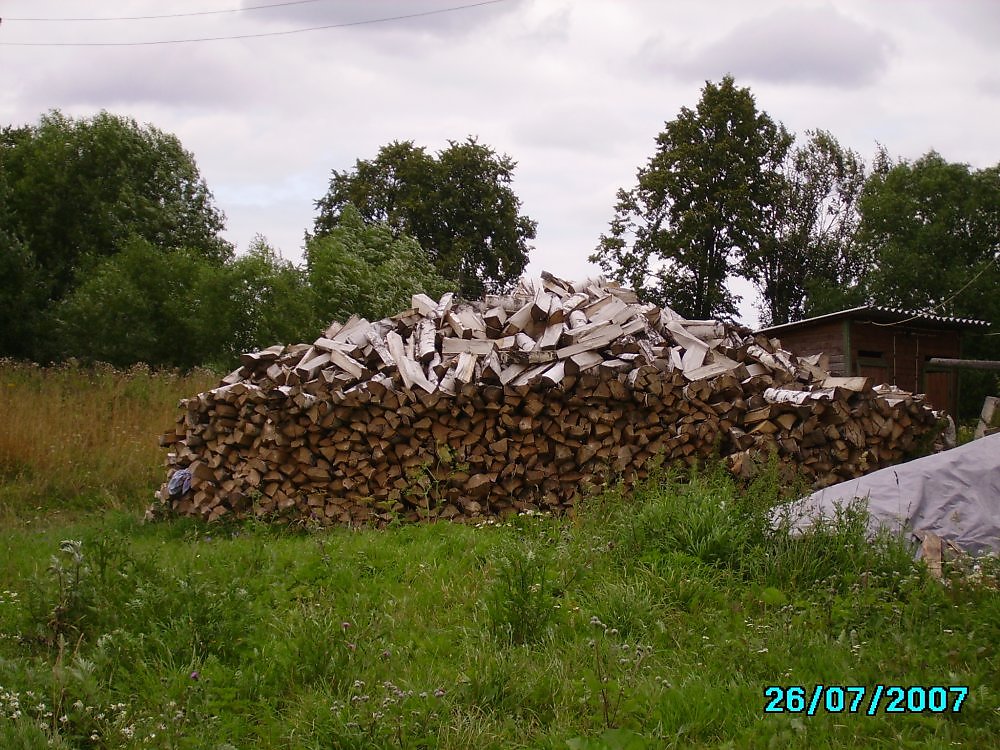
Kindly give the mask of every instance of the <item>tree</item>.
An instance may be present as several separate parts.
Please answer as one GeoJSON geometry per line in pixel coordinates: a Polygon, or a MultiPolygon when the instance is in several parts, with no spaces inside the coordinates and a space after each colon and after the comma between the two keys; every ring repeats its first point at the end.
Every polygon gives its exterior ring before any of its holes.
{"type": "Polygon", "coordinates": [[[933,150],[913,163],[899,163],[884,174],[876,174],[867,182],[861,202],[862,218],[859,239],[872,252],[874,264],[864,281],[868,296],[885,304],[934,311],[940,314],[999,319],[1000,303],[996,294],[1000,273],[997,264],[1000,253],[1000,166],[976,171],[964,164],[949,163],[933,150]]]}
{"type": "Polygon", "coordinates": [[[412,293],[424,292],[435,298],[456,287],[455,282],[442,278],[416,240],[405,235],[396,235],[385,224],[367,225],[352,204],[348,204],[341,210],[339,224],[331,232],[309,239],[306,248],[307,275],[316,303],[316,317],[325,324],[335,319],[343,322],[353,313],[375,320],[394,314],[408,307],[412,293]]]}
{"type": "Polygon", "coordinates": [[[130,240],[138,237],[164,250],[185,248],[219,264],[232,256],[232,247],[220,237],[224,219],[199,173],[192,155],[183,149],[178,139],[151,126],[139,126],[135,120],[103,112],[89,119],[74,119],[52,110],[33,127],[5,128],[0,136],[0,169],[9,188],[7,230],[29,248],[48,283],[48,294],[57,301],[69,292],[80,268],[117,252],[130,240]]]}
{"type": "Polygon", "coordinates": [[[736,87],[733,77],[727,75],[719,85],[707,81],[695,111],[683,106],[677,118],[668,122],[656,139],[657,149],[646,166],[637,171],[637,185],[631,190],[619,190],[615,216],[590,260],[621,282],[627,283],[649,300],[672,307],[685,316],[696,318],[731,317],[736,313],[736,300],[724,284],[739,255],[761,243],[763,211],[774,200],[779,168],[793,139],[786,130],[757,108],[749,89],[736,87]]]}
{"type": "MultiPolygon", "coordinates": [[[[933,150],[914,162],[902,162],[871,175],[862,194],[859,241],[872,256],[872,265],[862,281],[862,288],[871,302],[920,311],[991,321],[994,333],[1000,326],[1000,265],[1000,165],[976,171],[965,164],[948,162],[933,150]]],[[[962,371],[963,402],[959,410],[965,413],[977,412],[985,394],[996,389],[995,378],[986,373],[962,371]]],[[[1000,359],[1000,338],[995,335],[967,335],[963,353],[969,358],[1000,359]]]]}
{"type": "MultiPolygon", "coordinates": [[[[215,276],[223,286],[216,291],[209,290],[208,299],[226,306],[228,313],[218,313],[232,322],[226,328],[230,331],[228,353],[233,356],[279,343],[290,344],[315,339],[324,323],[315,316],[313,293],[304,270],[283,259],[268,243],[263,236],[257,235],[246,252],[226,265],[226,273],[215,276]]],[[[217,320],[216,313],[210,309],[202,319],[210,321],[217,320]]]]}
{"type": "Polygon", "coordinates": [[[365,222],[386,224],[396,237],[406,234],[415,238],[430,258],[441,277],[457,279],[461,293],[470,298],[480,297],[484,292],[505,290],[521,275],[528,262],[529,241],[535,238],[537,223],[520,213],[520,202],[511,188],[516,163],[505,155],[500,155],[471,137],[462,143],[453,141],[435,157],[411,142],[394,142],[381,148],[374,160],[357,160],[353,171],[334,171],[327,193],[315,204],[319,212],[314,222],[314,235],[322,238],[341,223],[346,206],[351,203],[365,222]]]}
{"type": "Polygon", "coordinates": [[[49,316],[50,344],[57,349],[48,353],[55,359],[74,357],[105,362],[122,367],[141,361],[156,366],[192,367],[216,359],[219,353],[226,350],[227,331],[223,325],[207,325],[202,319],[205,284],[211,276],[222,272],[221,268],[200,255],[182,250],[165,252],[145,240],[133,238],[116,254],[97,262],[74,287],[70,294],[53,308],[49,316]]]}
{"type": "MultiPolygon", "coordinates": [[[[855,235],[859,219],[858,203],[865,178],[865,165],[859,154],[843,147],[826,131],[812,131],[805,145],[789,151],[775,185],[775,192],[763,209],[763,221],[758,241],[745,249],[740,274],[754,282],[761,295],[762,320],[767,325],[778,325],[819,312],[827,312],[829,306],[840,307],[851,298],[848,289],[856,289],[864,267],[864,260],[856,246],[855,235]]],[[[862,301],[855,295],[854,302],[862,301]]]]}
{"type": "Polygon", "coordinates": [[[124,367],[140,361],[155,366],[189,367],[206,364],[222,370],[232,369],[240,352],[256,350],[277,343],[295,343],[316,337],[319,327],[304,272],[278,256],[263,237],[257,236],[248,252],[221,266],[187,249],[164,251],[143,240],[134,238],[118,254],[105,258],[93,266],[49,316],[52,350],[47,354],[56,359],[70,357],[107,362],[124,367]]]}
{"type": "Polygon", "coordinates": [[[9,191],[3,173],[0,171],[0,322],[0,353],[20,357],[27,357],[30,353],[28,345],[34,338],[40,311],[46,297],[46,289],[36,260],[30,250],[16,235],[9,207],[9,191]]]}

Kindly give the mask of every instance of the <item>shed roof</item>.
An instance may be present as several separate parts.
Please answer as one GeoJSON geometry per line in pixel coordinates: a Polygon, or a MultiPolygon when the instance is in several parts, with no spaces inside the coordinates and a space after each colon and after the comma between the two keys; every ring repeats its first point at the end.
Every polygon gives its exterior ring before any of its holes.
{"type": "Polygon", "coordinates": [[[799,329],[822,323],[846,319],[853,319],[865,322],[928,327],[938,329],[952,330],[974,328],[989,328],[990,322],[968,318],[952,317],[875,305],[866,305],[771,327],[760,329],[756,332],[772,335],[799,329]]]}

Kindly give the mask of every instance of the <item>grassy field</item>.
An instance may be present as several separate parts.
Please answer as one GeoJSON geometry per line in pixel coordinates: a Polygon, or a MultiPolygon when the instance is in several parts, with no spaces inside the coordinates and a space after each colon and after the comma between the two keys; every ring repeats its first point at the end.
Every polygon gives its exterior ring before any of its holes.
{"type": "Polygon", "coordinates": [[[0,359],[0,519],[28,521],[35,516],[67,515],[96,508],[135,510],[148,504],[152,490],[164,479],[163,454],[155,438],[174,424],[178,400],[218,384],[218,376],[207,371],[184,375],[152,372],[142,366],[125,373],[108,368],[83,368],[70,365],[47,369],[0,359]]]}
{"type": "Polygon", "coordinates": [[[742,490],[712,468],[685,480],[665,475],[626,498],[613,489],[585,501],[574,519],[525,516],[482,528],[443,524],[352,530],[303,531],[252,524],[208,527],[186,520],[144,525],[138,519],[161,474],[154,436],[171,423],[175,398],[195,392],[207,379],[4,367],[4,408],[23,409],[0,427],[0,498],[0,748],[531,748],[992,747],[1000,733],[1000,600],[993,561],[939,584],[894,540],[865,541],[862,515],[849,511],[827,529],[795,540],[769,528],[765,516],[780,493],[772,480],[742,490]],[[845,713],[764,713],[766,685],[969,685],[959,713],[845,713]],[[118,431],[111,457],[94,419],[118,431]],[[59,449],[60,441],[78,433],[80,445],[59,449]]]}

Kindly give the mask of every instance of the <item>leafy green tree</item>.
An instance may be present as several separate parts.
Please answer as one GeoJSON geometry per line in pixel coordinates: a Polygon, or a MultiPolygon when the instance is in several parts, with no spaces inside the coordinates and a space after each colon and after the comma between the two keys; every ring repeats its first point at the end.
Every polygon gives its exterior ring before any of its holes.
{"type": "Polygon", "coordinates": [[[884,174],[874,174],[865,187],[861,202],[862,218],[859,239],[871,251],[874,262],[864,281],[868,296],[883,303],[954,315],[1000,320],[1000,300],[996,293],[1000,280],[1000,166],[975,171],[965,164],[949,163],[933,150],[914,162],[897,164],[884,174]]]}
{"type": "Polygon", "coordinates": [[[619,190],[615,216],[590,260],[599,264],[604,271],[641,292],[646,299],[669,306],[692,318],[730,317],[736,314],[736,300],[724,284],[740,255],[761,244],[764,209],[774,201],[780,181],[779,169],[793,140],[783,127],[758,109],[749,89],[736,87],[733,77],[727,75],[719,85],[707,81],[696,109],[682,108],[676,119],[669,121],[656,139],[657,149],[646,165],[637,171],[637,184],[632,190],[619,190]]]}
{"type": "Polygon", "coordinates": [[[209,276],[223,272],[221,268],[198,254],[182,250],[165,252],[145,240],[133,239],[116,254],[104,259],[88,270],[70,294],[53,309],[50,315],[51,342],[58,347],[52,358],[74,357],[105,362],[123,367],[139,361],[154,365],[190,367],[210,361],[226,348],[227,331],[224,326],[211,327],[202,322],[203,289],[209,276]]]}
{"type": "Polygon", "coordinates": [[[206,364],[219,369],[232,369],[239,353],[279,343],[295,343],[316,337],[319,329],[304,271],[281,259],[262,237],[256,237],[248,252],[221,266],[187,249],[164,251],[139,238],[127,243],[121,252],[95,264],[49,317],[54,347],[52,358],[74,357],[126,366],[139,361],[152,365],[187,367],[206,364]]]}
{"type": "Polygon", "coordinates": [[[505,290],[521,275],[528,262],[529,241],[535,238],[537,223],[520,213],[520,202],[511,188],[516,162],[469,137],[465,142],[452,142],[435,157],[411,142],[394,142],[381,148],[374,160],[358,160],[352,171],[334,171],[327,193],[316,203],[319,212],[314,222],[314,236],[321,238],[342,223],[346,206],[351,203],[366,223],[385,223],[397,237],[406,234],[416,238],[442,277],[458,280],[461,293],[470,298],[480,297],[484,292],[505,290]]]}
{"type": "Polygon", "coordinates": [[[165,250],[185,248],[219,264],[232,256],[232,247],[220,237],[224,219],[198,170],[192,155],[183,149],[178,139],[151,126],[139,126],[135,120],[103,112],[91,118],[75,119],[53,110],[32,127],[4,129],[0,137],[0,167],[9,188],[8,205],[10,226],[4,227],[30,249],[49,285],[48,294],[57,301],[69,292],[81,266],[117,252],[135,236],[165,250]]]}
{"type": "Polygon", "coordinates": [[[341,211],[338,225],[327,233],[309,239],[306,248],[306,264],[309,284],[314,295],[316,317],[325,324],[333,320],[345,321],[352,313],[374,320],[389,316],[409,307],[411,295],[422,291],[435,299],[447,291],[455,291],[456,284],[440,275],[415,239],[405,235],[397,235],[385,224],[368,225],[353,205],[347,203],[341,211]]]}
{"type": "MultiPolygon", "coordinates": [[[[902,308],[990,321],[994,335],[1000,328],[1000,197],[1000,165],[976,171],[965,164],[949,162],[933,150],[913,162],[902,162],[873,174],[866,184],[861,200],[859,240],[874,259],[861,284],[870,301],[902,308]]],[[[989,373],[963,371],[961,413],[977,413],[985,394],[995,395],[996,381],[989,373]]],[[[972,334],[965,337],[964,355],[971,358],[1000,359],[1000,336],[972,334]]]]}
{"type": "MultiPolygon", "coordinates": [[[[761,295],[761,313],[765,325],[777,325],[829,310],[829,306],[840,307],[851,299],[845,290],[856,289],[865,267],[864,260],[856,245],[855,236],[859,219],[858,203],[865,180],[865,165],[859,154],[841,146],[829,132],[813,131],[804,145],[789,151],[770,200],[763,207],[761,232],[757,241],[745,249],[742,260],[741,274],[754,282],[761,295]]],[[[854,303],[860,302],[859,294],[855,294],[854,303]]]]}
{"type": "Polygon", "coordinates": [[[26,358],[30,354],[29,343],[33,341],[39,318],[39,314],[46,297],[46,288],[35,258],[31,251],[17,236],[9,208],[9,189],[0,171],[0,322],[0,354],[26,358]]]}
{"type": "Polygon", "coordinates": [[[252,351],[278,343],[287,344],[313,340],[319,334],[320,324],[315,315],[313,295],[305,272],[280,256],[261,235],[254,238],[247,253],[239,255],[220,269],[213,267],[204,270],[200,286],[201,308],[197,319],[202,328],[199,338],[209,341],[213,340],[212,329],[226,331],[224,348],[213,355],[214,363],[227,368],[241,352],[252,351]]]}

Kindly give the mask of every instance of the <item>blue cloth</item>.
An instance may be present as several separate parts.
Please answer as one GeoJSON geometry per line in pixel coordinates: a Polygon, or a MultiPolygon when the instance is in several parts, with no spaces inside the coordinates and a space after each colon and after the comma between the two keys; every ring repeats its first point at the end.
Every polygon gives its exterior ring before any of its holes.
{"type": "Polygon", "coordinates": [[[179,497],[191,490],[192,476],[190,469],[180,469],[173,474],[168,483],[168,492],[171,497],[179,497]]]}

